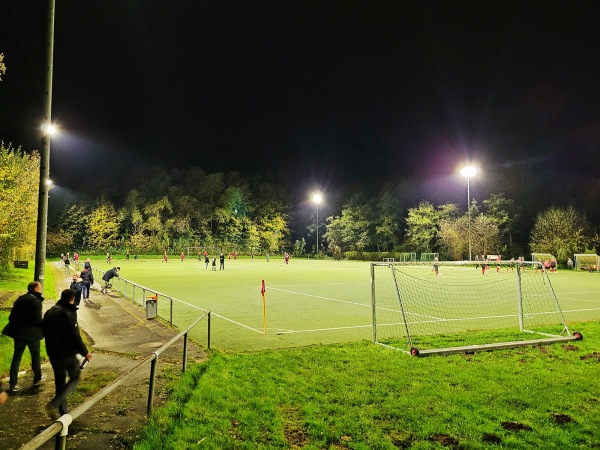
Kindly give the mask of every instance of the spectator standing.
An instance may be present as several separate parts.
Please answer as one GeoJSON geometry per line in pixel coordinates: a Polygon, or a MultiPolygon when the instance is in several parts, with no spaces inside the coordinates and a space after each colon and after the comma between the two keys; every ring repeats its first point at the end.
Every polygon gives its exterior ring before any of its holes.
{"type": "Polygon", "coordinates": [[[77,308],[75,304],[75,292],[68,289],[62,292],[59,301],[45,313],[43,320],[43,328],[47,352],[53,369],[55,381],[55,396],[45,407],[47,414],[54,420],[63,415],[68,413],[67,397],[76,387],[80,378],[81,370],[76,355],[80,354],[88,361],[92,358],[81,338],[77,321],[77,308]]]}
{"type": "Polygon", "coordinates": [[[112,287],[112,284],[109,282],[115,277],[119,278],[119,275],[120,267],[114,267],[114,268],[108,271],[103,275],[102,279],[105,283],[100,292],[102,293],[106,293],[107,289],[112,287]]]}
{"type": "Polygon", "coordinates": [[[9,392],[18,392],[20,389],[18,385],[18,374],[22,356],[26,347],[28,348],[31,356],[32,370],[34,375],[33,384],[38,385],[45,381],[46,377],[42,372],[41,368],[40,347],[40,342],[43,338],[42,321],[42,303],[44,299],[42,295],[42,286],[39,282],[35,281],[28,284],[28,292],[18,298],[13,305],[9,318],[9,326],[11,330],[9,336],[13,338],[14,342],[14,351],[10,369],[9,392]]]}
{"type": "Polygon", "coordinates": [[[90,268],[84,268],[80,275],[81,279],[82,291],[81,289],[83,301],[89,300],[90,291],[93,284],[94,283],[94,279],[92,271],[90,268]]]}
{"type": "Polygon", "coordinates": [[[68,256],[65,256],[64,260],[65,272],[65,273],[69,273],[70,271],[70,261],[68,256]]]}
{"type": "Polygon", "coordinates": [[[74,305],[79,306],[82,296],[82,282],[80,282],[77,273],[74,273],[72,277],[72,281],[69,287],[69,289],[73,290],[75,293],[75,300],[74,305]]]}

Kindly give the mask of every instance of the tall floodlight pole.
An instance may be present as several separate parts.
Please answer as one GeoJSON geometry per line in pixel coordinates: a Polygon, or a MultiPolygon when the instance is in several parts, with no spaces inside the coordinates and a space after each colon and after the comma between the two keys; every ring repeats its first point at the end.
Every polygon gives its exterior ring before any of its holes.
{"type": "Polygon", "coordinates": [[[474,166],[467,166],[461,169],[460,173],[467,178],[467,201],[468,223],[468,239],[469,257],[469,261],[473,260],[472,259],[471,246],[471,220],[470,197],[470,178],[476,174],[477,170],[474,166]]]}
{"type": "Polygon", "coordinates": [[[51,124],[52,87],[53,67],[54,32],[55,0],[49,0],[48,5],[47,50],[46,55],[45,106],[43,132],[41,146],[39,188],[36,244],[35,266],[34,273],[34,280],[40,282],[43,288],[44,282],[44,278],[46,254],[47,223],[48,207],[48,193],[50,188],[49,175],[50,153],[50,139],[54,129],[51,124]]]}
{"type": "Polygon", "coordinates": [[[313,197],[313,201],[315,202],[316,206],[316,254],[318,258],[319,252],[319,205],[322,200],[322,198],[320,194],[314,194],[313,197]]]}

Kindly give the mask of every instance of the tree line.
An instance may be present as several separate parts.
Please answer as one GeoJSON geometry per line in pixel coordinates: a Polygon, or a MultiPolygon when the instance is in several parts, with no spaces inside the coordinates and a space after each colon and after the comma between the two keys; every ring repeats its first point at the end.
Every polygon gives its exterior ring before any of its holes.
{"type": "MultiPolygon", "coordinates": [[[[306,239],[312,241],[317,231],[314,221],[306,228],[297,228],[301,221],[294,212],[290,194],[280,186],[257,178],[247,179],[236,173],[208,173],[196,166],[183,171],[168,171],[157,168],[147,172],[145,177],[131,181],[135,185],[119,198],[101,194],[89,199],[78,193],[52,208],[54,213],[49,220],[47,248],[48,257],[71,251],[97,253],[114,252],[147,254],[184,251],[189,246],[206,247],[257,254],[268,252],[274,254],[287,251],[297,256],[317,253],[316,247],[308,248],[306,239]]],[[[371,197],[364,193],[347,196],[338,215],[331,215],[320,223],[319,256],[343,258],[358,252],[438,252],[443,259],[456,260],[469,258],[469,241],[472,255],[502,254],[505,258],[524,256],[530,252],[551,253],[563,262],[574,253],[595,253],[599,245],[598,232],[589,222],[583,212],[573,207],[550,207],[539,213],[534,221],[528,242],[514,242],[513,235],[522,227],[520,207],[503,193],[493,194],[480,205],[473,199],[467,212],[452,203],[436,206],[425,200],[405,210],[392,188],[371,197]]],[[[4,271],[13,259],[31,259],[34,253],[39,169],[39,156],[0,144],[0,266],[4,271]]]]}

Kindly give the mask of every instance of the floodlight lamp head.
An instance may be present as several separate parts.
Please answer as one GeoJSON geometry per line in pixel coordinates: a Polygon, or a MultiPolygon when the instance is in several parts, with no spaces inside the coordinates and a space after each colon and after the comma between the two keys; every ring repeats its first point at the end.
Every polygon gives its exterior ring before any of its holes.
{"type": "Polygon", "coordinates": [[[477,172],[477,168],[473,167],[475,166],[464,166],[460,171],[461,175],[467,178],[470,178],[474,176],[477,172]]]}
{"type": "Polygon", "coordinates": [[[313,197],[313,201],[317,204],[321,203],[322,199],[322,196],[319,194],[314,194],[313,197]]]}
{"type": "Polygon", "coordinates": [[[42,131],[48,135],[54,135],[57,131],[57,127],[52,124],[43,124],[41,127],[42,131]]]}

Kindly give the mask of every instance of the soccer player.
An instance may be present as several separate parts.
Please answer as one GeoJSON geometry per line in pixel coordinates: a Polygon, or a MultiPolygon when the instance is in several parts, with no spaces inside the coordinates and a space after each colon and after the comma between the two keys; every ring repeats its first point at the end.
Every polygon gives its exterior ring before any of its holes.
{"type": "Polygon", "coordinates": [[[182,264],[184,261],[185,255],[183,251],[182,250],[180,257],[182,264]]]}
{"type": "Polygon", "coordinates": [[[439,262],[437,255],[433,260],[433,268],[435,272],[435,275],[437,276],[441,275],[439,273],[439,266],[438,262],[439,262]]]}

